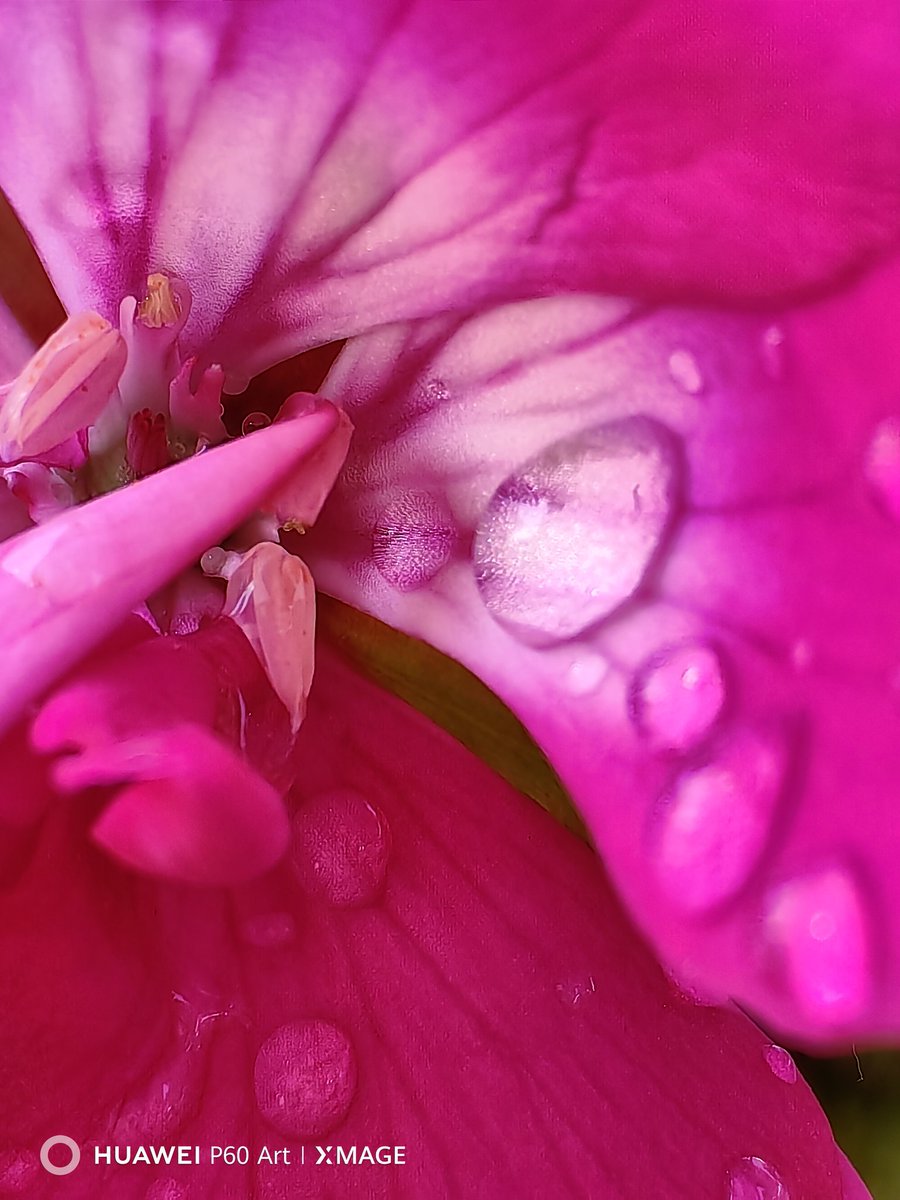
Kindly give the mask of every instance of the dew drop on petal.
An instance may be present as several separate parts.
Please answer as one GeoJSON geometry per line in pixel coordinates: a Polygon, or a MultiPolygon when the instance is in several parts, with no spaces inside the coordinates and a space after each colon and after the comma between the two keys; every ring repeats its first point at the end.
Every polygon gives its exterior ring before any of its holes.
{"type": "Polygon", "coordinates": [[[340,1124],[348,1112],[356,1089],[357,1069],[355,1054],[348,1038],[337,1026],[321,1020],[306,1020],[281,1026],[260,1047],[254,1066],[254,1086],[257,1105],[263,1118],[279,1132],[290,1137],[304,1138],[323,1135],[340,1124]]]}
{"type": "Polygon", "coordinates": [[[293,917],[285,911],[255,915],[247,918],[241,923],[240,932],[245,942],[259,948],[276,948],[284,946],[291,942],[296,934],[296,925],[293,917]]]}
{"type": "Polygon", "coordinates": [[[713,648],[702,643],[686,643],[665,648],[654,654],[636,672],[631,694],[631,715],[638,729],[656,749],[685,751],[698,745],[711,730],[722,710],[725,697],[725,689],[719,656],[713,648]]]}
{"type": "Polygon", "coordinates": [[[555,991],[558,999],[566,1008],[581,1008],[589,1005],[596,999],[598,985],[596,976],[589,974],[566,980],[556,985],[555,991]]]}
{"type": "Polygon", "coordinates": [[[900,520],[900,418],[893,417],[884,420],[877,426],[867,449],[864,468],[866,478],[878,503],[893,519],[900,520]]]}
{"type": "Polygon", "coordinates": [[[266,414],[262,412],[253,412],[244,417],[241,428],[241,432],[244,436],[261,429],[268,427],[271,423],[271,418],[266,414]]]}
{"type": "Polygon", "coordinates": [[[38,1155],[27,1149],[15,1149],[0,1154],[0,1195],[18,1195],[28,1190],[35,1181],[39,1171],[38,1155]]]}
{"type": "Polygon", "coordinates": [[[573,696],[585,696],[595,691],[601,684],[609,673],[609,664],[607,660],[596,654],[584,654],[573,660],[565,670],[563,676],[565,688],[573,696]]]}
{"type": "Polygon", "coordinates": [[[451,556],[457,535],[453,519],[446,505],[427,492],[408,492],[393,498],[379,514],[372,535],[373,560],[379,572],[386,581],[401,591],[413,591],[430,582],[445,565],[451,556]]]}
{"type": "Polygon", "coordinates": [[[690,351],[683,349],[678,349],[669,356],[668,363],[669,372],[676,385],[684,392],[690,395],[698,395],[703,391],[704,381],[695,357],[690,351]]]}
{"type": "Polygon", "coordinates": [[[798,1076],[797,1067],[790,1053],[780,1046],[773,1044],[768,1044],[765,1049],[764,1055],[767,1064],[776,1077],[786,1083],[796,1083],[798,1076]]]}
{"type": "Polygon", "coordinates": [[[790,1200],[790,1196],[787,1188],[774,1168],[763,1159],[755,1156],[743,1158],[729,1173],[727,1200],[790,1200]]]}
{"type": "Polygon", "coordinates": [[[293,865],[300,886],[309,894],[339,907],[360,906],[375,901],[383,886],[391,844],[389,827],[383,814],[362,796],[351,790],[336,790],[312,798],[301,807],[294,820],[293,865]]]}
{"type": "Polygon", "coordinates": [[[734,732],[718,746],[706,764],[681,771],[663,803],[656,826],[652,831],[654,864],[660,884],[675,904],[687,911],[700,912],[726,900],[739,891],[758,862],[769,837],[775,810],[783,789],[785,773],[784,748],[781,740],[766,733],[747,728],[734,732]]]}
{"type": "Polygon", "coordinates": [[[871,986],[872,952],[868,913],[858,886],[848,870],[833,866],[816,874],[796,879],[782,886],[774,896],[768,914],[769,929],[782,954],[787,978],[799,1006],[806,1017],[820,1025],[839,1026],[857,1019],[868,1006],[871,986]]]}
{"type": "Polygon", "coordinates": [[[679,477],[679,457],[676,439],[664,426],[647,417],[634,417],[604,424],[576,438],[560,441],[529,461],[501,484],[491,499],[476,531],[473,550],[475,576],[481,599],[493,617],[525,641],[550,642],[569,639],[617,610],[640,586],[674,517],[679,477]]]}

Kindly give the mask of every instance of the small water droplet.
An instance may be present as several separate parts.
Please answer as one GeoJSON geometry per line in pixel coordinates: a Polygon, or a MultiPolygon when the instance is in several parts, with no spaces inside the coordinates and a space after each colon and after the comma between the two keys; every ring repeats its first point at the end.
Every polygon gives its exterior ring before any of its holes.
{"type": "Polygon", "coordinates": [[[672,379],[681,390],[690,395],[698,395],[703,391],[704,381],[695,357],[690,351],[683,349],[678,349],[669,356],[668,367],[672,379]]]}
{"type": "Polygon", "coordinates": [[[867,910],[858,887],[850,872],[839,866],[786,883],[774,896],[769,911],[769,929],[783,956],[787,977],[798,1004],[806,1017],[821,1025],[838,1026],[855,1020],[867,1007],[870,997],[872,964],[871,935],[867,910]]]}
{"type": "Polygon", "coordinates": [[[713,648],[702,643],[684,643],[662,649],[646,661],[636,672],[631,693],[631,715],[638,728],[656,749],[683,751],[695,747],[707,736],[721,713],[724,704],[725,690],[719,656],[713,648]]]}
{"type": "Polygon", "coordinates": [[[357,906],[369,903],[376,899],[383,886],[390,849],[390,831],[384,815],[359,794],[351,790],[338,790],[312,798],[302,806],[294,821],[293,863],[299,883],[307,893],[341,907],[357,906]]]}
{"type": "Polygon", "coordinates": [[[328,1021],[306,1020],[281,1026],[260,1047],[254,1066],[254,1084],[256,1100],[260,1113],[278,1132],[290,1137],[306,1138],[323,1135],[338,1126],[346,1115],[355,1093],[357,1078],[356,1058],[350,1041],[342,1031],[328,1021]]]}
{"type": "Polygon", "coordinates": [[[619,609],[637,590],[656,556],[673,517],[679,473],[677,442],[665,427],[644,416],[612,422],[550,447],[505,480],[494,494],[476,531],[473,552],[476,581],[482,600],[493,617],[525,640],[543,642],[569,639],[619,609]]]}
{"type": "Polygon", "coordinates": [[[14,1195],[25,1192],[34,1183],[39,1171],[38,1156],[28,1149],[15,1149],[0,1154],[0,1193],[14,1195]]]}
{"type": "Polygon", "coordinates": [[[445,503],[426,492],[409,492],[393,498],[380,513],[373,531],[373,559],[380,574],[393,586],[402,591],[413,591],[431,581],[450,559],[457,536],[455,523],[445,503]]]}
{"type": "Polygon", "coordinates": [[[877,426],[867,449],[864,467],[865,475],[877,501],[890,517],[900,521],[900,418],[892,417],[884,420],[877,426]]]}
{"type": "Polygon", "coordinates": [[[276,913],[261,914],[246,918],[242,923],[240,929],[241,935],[246,942],[260,948],[279,948],[292,941],[296,934],[296,925],[293,917],[287,912],[274,912],[276,913]]]}
{"type": "Polygon", "coordinates": [[[770,378],[777,381],[783,377],[784,371],[784,351],[785,335],[783,330],[780,326],[773,324],[766,328],[762,336],[761,347],[763,366],[770,378]]]}
{"type": "Polygon", "coordinates": [[[734,732],[719,745],[705,765],[681,771],[666,799],[653,834],[655,845],[654,862],[660,883],[676,905],[688,911],[702,911],[728,899],[742,888],[759,859],[768,839],[785,778],[784,748],[779,738],[748,728],[734,732]]]}
{"type": "Polygon", "coordinates": [[[609,663],[599,655],[587,654],[574,659],[564,673],[564,684],[569,693],[576,696],[586,696],[597,689],[609,673],[609,663]]]}
{"type": "Polygon", "coordinates": [[[776,1170],[760,1157],[748,1157],[743,1159],[729,1172],[728,1181],[729,1185],[728,1200],[790,1200],[789,1192],[776,1170]]]}
{"type": "Polygon", "coordinates": [[[796,1065],[790,1053],[779,1045],[770,1044],[765,1047],[765,1059],[774,1076],[787,1083],[795,1083],[799,1077],[796,1065]]]}
{"type": "Polygon", "coordinates": [[[246,416],[243,420],[240,433],[244,436],[261,429],[268,427],[271,423],[271,418],[262,412],[252,412],[246,416]]]}

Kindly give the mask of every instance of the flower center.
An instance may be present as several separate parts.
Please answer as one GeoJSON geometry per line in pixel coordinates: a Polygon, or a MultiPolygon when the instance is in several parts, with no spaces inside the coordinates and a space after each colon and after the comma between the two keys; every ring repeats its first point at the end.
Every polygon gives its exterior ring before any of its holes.
{"type": "MultiPolygon", "coordinates": [[[[197,881],[220,881],[239,876],[249,864],[241,845],[257,822],[251,808],[263,806],[274,824],[250,861],[253,872],[269,866],[282,841],[273,796],[289,784],[273,778],[270,763],[291,749],[304,716],[313,673],[315,589],[308,567],[279,544],[280,529],[304,529],[314,521],[346,456],[352,427],[341,413],[334,428],[299,472],[180,578],[172,580],[138,610],[144,635],[159,643],[160,689],[172,670],[188,671],[188,659],[200,662],[160,712],[131,679],[139,667],[134,648],[104,664],[103,709],[88,726],[72,717],[59,693],[46,702],[42,727],[46,753],[81,746],[80,752],[57,761],[53,776],[61,790],[119,783],[124,789],[95,829],[95,837],[114,855],[137,868],[197,881]],[[204,672],[201,649],[216,628],[231,631],[220,643],[237,660],[248,655],[262,670],[255,709],[263,710],[262,691],[282,715],[271,718],[263,738],[248,735],[242,685],[215,684],[213,691],[235,692],[242,717],[232,738],[217,715],[221,699],[207,712],[197,699],[204,672]],[[210,844],[222,848],[214,778],[241,774],[235,763],[247,763],[244,781],[245,808],[235,812],[227,855],[206,853],[210,844]],[[165,812],[182,813],[173,825],[158,826],[165,812]],[[105,720],[110,726],[110,737],[93,737],[105,720]],[[186,706],[175,729],[173,713],[186,706]]],[[[191,312],[191,291],[185,282],[160,272],[149,276],[145,296],[122,300],[118,329],[94,312],[70,316],[0,395],[0,473],[36,524],[51,520],[67,508],[142,479],[230,439],[223,408],[224,370],[183,355],[179,342],[191,312]]],[[[293,393],[272,416],[255,410],[239,419],[240,437],[272,423],[301,421],[321,408],[310,393],[293,393]]],[[[197,504],[216,504],[215,495],[199,495],[197,504]]]]}

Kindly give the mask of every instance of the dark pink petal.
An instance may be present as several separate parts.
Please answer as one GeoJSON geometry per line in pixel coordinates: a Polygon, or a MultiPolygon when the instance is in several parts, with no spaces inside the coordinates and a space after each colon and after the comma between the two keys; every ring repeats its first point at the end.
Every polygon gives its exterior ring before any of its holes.
{"type": "Polygon", "coordinates": [[[116,784],[131,780],[107,806],[92,829],[92,837],[112,855],[137,870],[175,880],[204,885],[233,885],[256,877],[280,859],[288,844],[289,828],[280,794],[223,742],[198,726],[182,725],[158,736],[117,743],[93,754],[87,753],[70,762],[62,760],[55,775],[60,785],[72,791],[99,783],[116,784]]]}
{"type": "Polygon", "coordinates": [[[164,269],[182,274],[196,297],[187,339],[196,348],[214,336],[213,357],[248,374],[293,351],[385,322],[572,287],[642,293],[760,296],[814,284],[893,242],[898,232],[897,9],[892,0],[839,0],[827,6],[748,0],[726,6],[711,0],[567,0],[551,7],[536,0],[497,0],[489,5],[359,0],[341,6],[258,0],[251,5],[91,2],[5,6],[1,67],[9,103],[0,158],[0,180],[32,234],[66,304],[95,304],[110,316],[124,293],[140,294],[147,273],[164,269]]]}
{"type": "MultiPolygon", "coordinates": [[[[57,807],[43,825],[40,846],[14,887],[0,892],[0,961],[4,965],[0,1045],[5,1071],[18,1082],[0,1109],[0,1164],[28,1164],[46,1137],[64,1130],[84,1147],[84,1162],[64,1185],[72,1199],[154,1200],[184,1194],[194,1200],[291,1200],[304,1197],[586,1196],[636,1200],[745,1199],[749,1183],[765,1183],[780,1200],[843,1200],[844,1165],[821,1113],[803,1080],[789,1081],[769,1067],[766,1038],[740,1015],[693,1004],[672,986],[622,916],[591,851],[420,716],[366,682],[321,647],[316,691],[300,739],[307,771],[295,800],[295,839],[287,862],[251,886],[223,892],[147,882],[108,865],[85,844],[78,800],[57,807]],[[248,1145],[251,1165],[105,1169],[91,1163],[93,1144],[248,1145]],[[405,1146],[405,1165],[316,1166],[316,1144],[345,1147],[405,1146]],[[264,1145],[291,1150],[291,1166],[255,1164],[264,1145]]],[[[24,1196],[50,1200],[57,1185],[36,1170],[24,1196]]]]}
{"type": "Polygon", "coordinates": [[[900,912],[895,855],[897,812],[900,529],[883,473],[871,472],[872,446],[900,421],[900,349],[895,328],[900,263],[840,301],[776,318],[635,307],[588,297],[538,301],[495,311],[462,325],[390,328],[348,345],[324,387],[345,404],[357,430],[343,479],[302,549],[321,587],[450,652],[479,673],[521,716],[571,788],[622,893],[668,963],[691,984],[719,997],[733,995],[772,1024],[810,1041],[845,1041],[900,1032],[900,912]]]}
{"type": "Polygon", "coordinates": [[[0,609],[4,631],[4,667],[0,684],[0,727],[14,720],[27,704],[126,617],[129,611],[166,583],[246,518],[331,432],[338,418],[334,408],[324,404],[301,419],[283,423],[192,458],[116,492],[67,511],[48,524],[23,533],[0,547],[0,609]]]}

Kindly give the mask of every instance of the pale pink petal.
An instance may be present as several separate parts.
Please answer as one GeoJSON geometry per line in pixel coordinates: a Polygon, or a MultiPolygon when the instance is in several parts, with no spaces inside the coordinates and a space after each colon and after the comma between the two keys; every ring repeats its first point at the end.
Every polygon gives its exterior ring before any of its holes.
{"type": "Polygon", "coordinates": [[[688,982],[716,996],[731,996],[794,1036],[823,1043],[895,1035],[900,1031],[900,908],[896,867],[897,683],[900,659],[898,522],[881,472],[871,474],[871,444],[900,420],[900,345],[895,335],[900,263],[839,301],[782,317],[642,308],[589,297],[548,299],[499,310],[464,323],[390,328],[348,345],[324,386],[346,408],[357,429],[340,486],[301,548],[322,588],[451,653],[481,675],[522,717],[570,788],[623,895],[664,958],[688,982]]]}
{"type": "Polygon", "coordinates": [[[4,667],[0,689],[0,726],[7,725],[38,695],[142,602],[245,519],[331,432],[338,418],[334,409],[324,404],[301,419],[281,424],[201,454],[125,488],[63,513],[57,519],[8,541],[0,549],[0,608],[4,629],[4,667]]]}
{"type": "Polygon", "coordinates": [[[64,1130],[83,1147],[83,1163],[64,1183],[71,1200],[188,1200],[297,1200],[301,1198],[572,1196],[678,1200],[735,1196],[756,1180],[795,1200],[843,1200],[844,1167],[822,1114],[803,1080],[787,1081],[767,1064],[767,1039],[740,1014],[697,1006],[674,988],[623,918],[591,851],[419,715],[365,681],[322,648],[314,702],[299,738],[308,770],[295,798],[295,840],[286,863],[253,885],[221,892],[146,881],[110,864],[85,844],[87,816],[77,798],[57,807],[43,824],[39,845],[15,884],[0,891],[0,1050],[6,1073],[17,1082],[1,1112],[0,1167],[17,1168],[29,1200],[48,1200],[62,1190],[33,1163],[44,1138],[64,1130]],[[92,1163],[95,1145],[247,1145],[250,1164],[108,1168],[92,1163]],[[352,1148],[404,1147],[404,1165],[335,1165],[336,1147],[352,1148]],[[263,1146],[290,1150],[291,1163],[258,1163],[263,1146]],[[316,1165],[317,1145],[330,1146],[331,1164],[316,1165]]]}
{"type": "Polygon", "coordinates": [[[188,281],[196,298],[187,338],[196,348],[212,339],[215,360],[248,374],[293,351],[385,322],[575,287],[641,293],[759,296],[810,285],[891,244],[898,234],[897,7],[891,0],[838,0],[825,6],[753,0],[724,5],[715,0],[495,1],[485,5],[357,0],[350,3],[156,4],[90,0],[83,3],[5,4],[1,63],[8,104],[0,162],[0,181],[24,219],[65,302],[113,314],[123,293],[138,295],[148,271],[172,270],[188,281]]]}
{"type": "Polygon", "coordinates": [[[126,362],[126,347],[121,335],[106,320],[91,312],[81,312],[67,320],[29,360],[4,395],[0,404],[0,456],[7,462],[46,455],[72,439],[94,422],[110,401],[126,362]]]}

